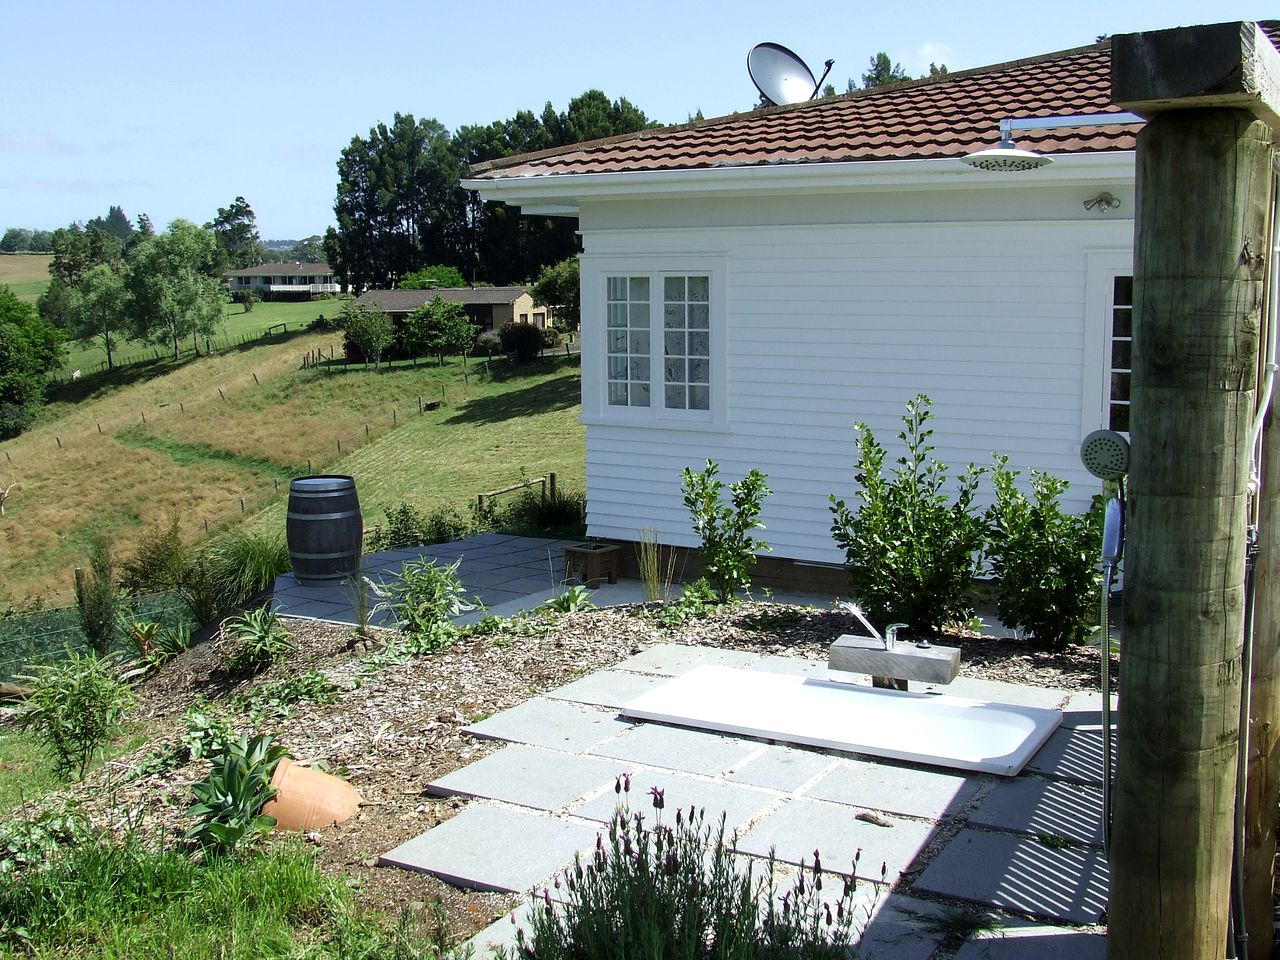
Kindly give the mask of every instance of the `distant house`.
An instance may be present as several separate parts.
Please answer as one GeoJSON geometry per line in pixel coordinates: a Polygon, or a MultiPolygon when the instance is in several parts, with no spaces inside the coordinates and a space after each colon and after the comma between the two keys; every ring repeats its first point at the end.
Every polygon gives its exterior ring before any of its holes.
{"type": "Polygon", "coordinates": [[[657,528],[666,544],[696,545],[680,487],[680,469],[716,459],[728,481],[760,467],[774,491],[762,513],[775,557],[818,567],[844,560],[831,537],[827,494],[853,495],[856,421],[868,423],[895,459],[905,402],[921,392],[934,399],[937,454],[959,472],[971,461],[987,465],[998,450],[1026,475],[1036,468],[1070,480],[1069,506],[1083,510],[1099,487],[1078,460],[1080,439],[1101,426],[1127,431],[1135,143],[1140,124],[1128,121],[1026,130],[1017,146],[1052,156],[1052,165],[1022,172],[977,170],[962,158],[996,145],[1004,118],[1120,113],[1111,100],[1111,46],[1101,44],[948,75],[492,161],[473,167],[464,187],[533,215],[576,215],[581,236],[582,421],[586,424],[588,531],[594,537],[633,541],[643,528],[657,528]]]}
{"type": "Polygon", "coordinates": [[[368,290],[356,300],[356,305],[376,308],[396,319],[402,319],[437,297],[449,302],[461,303],[472,321],[486,331],[499,329],[506,322],[530,323],[543,330],[554,318],[550,307],[535,306],[528,287],[524,286],[493,287],[437,288],[426,290],[368,290]]]}
{"type": "Polygon", "coordinates": [[[308,300],[319,294],[336,295],[341,291],[341,286],[327,263],[269,263],[228,272],[225,276],[231,293],[243,290],[258,292],[266,300],[308,300]]]}

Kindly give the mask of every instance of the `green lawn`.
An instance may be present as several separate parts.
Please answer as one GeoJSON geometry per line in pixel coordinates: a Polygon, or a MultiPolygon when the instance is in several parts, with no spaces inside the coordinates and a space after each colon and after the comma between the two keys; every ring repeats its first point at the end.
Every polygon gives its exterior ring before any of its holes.
{"type": "Polygon", "coordinates": [[[49,756],[33,734],[17,730],[11,727],[0,728],[0,819],[23,802],[42,796],[58,785],[49,756]]]}

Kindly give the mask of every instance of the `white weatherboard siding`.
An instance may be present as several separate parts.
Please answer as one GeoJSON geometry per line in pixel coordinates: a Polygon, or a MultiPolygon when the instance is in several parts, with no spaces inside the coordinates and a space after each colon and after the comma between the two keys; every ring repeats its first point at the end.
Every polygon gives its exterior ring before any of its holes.
{"type": "Polygon", "coordinates": [[[583,204],[583,371],[589,530],[592,536],[634,539],[642,527],[657,527],[664,542],[696,546],[682,500],[679,471],[714,459],[727,483],[758,466],[773,490],[762,515],[775,556],[835,563],[843,559],[830,537],[829,493],[854,501],[855,422],[866,421],[887,449],[889,464],[904,451],[897,438],[906,401],[921,392],[933,398],[935,453],[958,473],[969,461],[988,466],[994,450],[1008,455],[1015,469],[1041,469],[1070,480],[1070,507],[1083,511],[1100,485],[1079,466],[1078,449],[1082,436],[1101,425],[1101,404],[1085,396],[1102,382],[1104,316],[1087,317],[1088,264],[1100,249],[1122,258],[1132,246],[1132,220],[1092,217],[1026,221],[737,225],[743,206],[725,204],[727,226],[654,227],[667,204],[649,204],[642,229],[618,229],[617,204],[593,220],[591,206],[583,204]],[[601,401],[603,303],[594,293],[604,274],[649,257],[666,268],[685,257],[723,264],[726,307],[721,333],[723,414],[709,424],[625,423],[601,401]]]}

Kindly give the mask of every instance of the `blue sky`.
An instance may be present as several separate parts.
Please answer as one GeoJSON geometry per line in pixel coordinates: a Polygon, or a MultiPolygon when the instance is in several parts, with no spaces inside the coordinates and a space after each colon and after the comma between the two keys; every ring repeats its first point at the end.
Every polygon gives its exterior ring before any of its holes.
{"type": "Polygon", "coordinates": [[[6,10],[5,91],[0,97],[0,227],[52,228],[106,213],[110,204],[120,204],[132,219],[145,211],[159,228],[178,216],[204,223],[240,194],[250,201],[264,239],[296,238],[323,231],[331,222],[338,153],[351,139],[398,112],[437,119],[448,128],[508,118],[522,108],[540,112],[547,100],[562,111],[571,98],[592,87],[628,99],[657,121],[679,123],[700,108],[708,118],[751,107],[756,96],[745,69],[745,54],[755,42],[771,40],[792,48],[818,73],[825,58],[837,60],[831,76],[838,89],[863,72],[872,54],[882,50],[916,76],[933,61],[964,69],[1092,43],[1097,35],[1267,16],[1259,3],[1093,2],[1037,4],[936,2],[791,4],[778,0],[737,0],[733,4],[661,0],[626,6],[594,0],[462,4],[399,0],[193,3],[182,0],[46,0],[6,10]]]}

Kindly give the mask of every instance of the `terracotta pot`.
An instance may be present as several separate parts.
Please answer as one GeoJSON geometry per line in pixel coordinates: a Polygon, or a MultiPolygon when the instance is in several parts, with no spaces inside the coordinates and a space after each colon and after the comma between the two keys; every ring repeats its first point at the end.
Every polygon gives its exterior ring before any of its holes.
{"type": "Polygon", "coordinates": [[[358,810],[361,798],[350,784],[340,778],[318,770],[300,766],[285,758],[279,761],[271,782],[277,791],[276,796],[263,807],[262,813],[276,818],[276,830],[286,831],[319,828],[339,824],[353,816],[358,810]]]}

